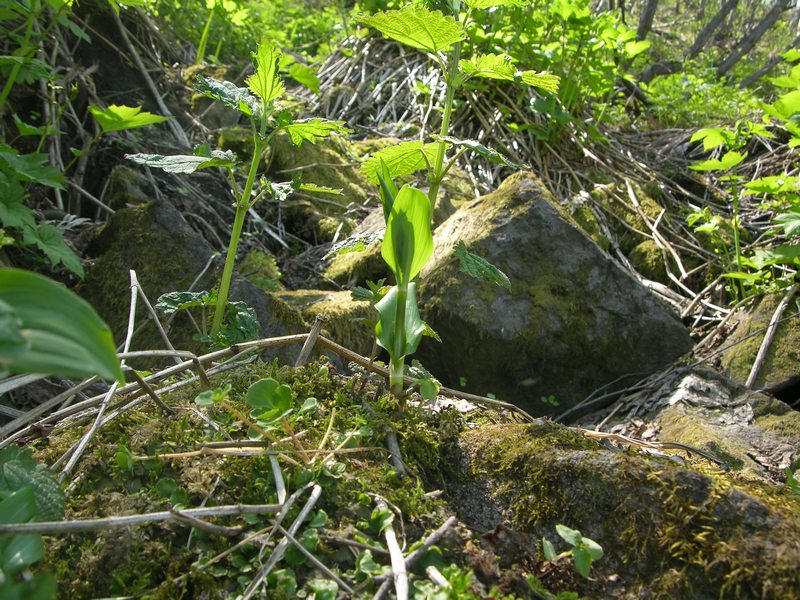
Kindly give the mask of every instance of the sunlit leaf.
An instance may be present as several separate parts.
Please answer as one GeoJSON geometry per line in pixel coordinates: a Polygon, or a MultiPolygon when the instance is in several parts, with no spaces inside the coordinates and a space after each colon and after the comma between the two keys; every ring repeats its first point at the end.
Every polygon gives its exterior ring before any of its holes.
{"type": "Polygon", "coordinates": [[[552,543],[548,540],[546,538],[542,538],[542,542],[543,550],[544,555],[547,560],[551,561],[555,559],[557,555],[554,547],[552,543]]]}
{"type": "Polygon", "coordinates": [[[475,278],[494,283],[509,290],[511,289],[511,283],[509,279],[502,271],[480,256],[470,253],[462,240],[459,240],[455,247],[454,252],[455,256],[459,259],[461,271],[475,278]]]}
{"type": "Polygon", "coordinates": [[[800,233],[800,207],[795,207],[786,212],[776,215],[774,219],[774,223],[783,227],[785,235],[789,236],[793,236],[800,233]]]}
{"type": "Polygon", "coordinates": [[[139,164],[162,169],[167,172],[172,173],[190,174],[198,170],[213,167],[219,167],[230,168],[236,165],[236,157],[230,150],[224,151],[213,150],[212,157],[189,155],[180,155],[166,156],[155,154],[126,154],[125,158],[139,164]]]}
{"type": "Polygon", "coordinates": [[[247,116],[252,116],[258,111],[258,100],[250,92],[247,88],[239,87],[231,82],[198,76],[195,89],[199,92],[210,98],[218,101],[228,107],[238,111],[247,116]]]}
{"type": "Polygon", "coordinates": [[[377,343],[389,352],[393,360],[412,354],[416,351],[425,329],[424,323],[420,317],[417,303],[415,283],[409,283],[406,303],[404,329],[405,344],[401,356],[394,356],[394,338],[396,313],[398,298],[398,286],[393,286],[390,290],[375,306],[381,318],[376,326],[376,335],[377,343]]]}
{"type": "Polygon", "coordinates": [[[474,140],[460,139],[448,136],[444,137],[438,137],[438,139],[443,140],[456,147],[464,147],[473,151],[491,161],[513,169],[523,169],[524,165],[515,163],[497,151],[482,144],[474,140]]]}
{"type": "Polygon", "coordinates": [[[627,58],[631,59],[637,56],[648,49],[651,45],[651,41],[647,40],[634,40],[626,42],[624,47],[627,58]]]}
{"type": "Polygon", "coordinates": [[[559,77],[545,73],[538,73],[534,71],[519,71],[509,56],[490,53],[476,55],[466,60],[462,60],[459,64],[465,77],[478,77],[515,82],[520,82],[553,93],[558,93],[559,77]]]}
{"type": "Polygon", "coordinates": [[[315,70],[308,66],[300,63],[293,63],[289,68],[289,76],[299,83],[303,85],[316,94],[319,94],[320,90],[320,82],[315,70]]]}
{"type": "Polygon", "coordinates": [[[326,257],[353,252],[361,252],[367,249],[367,247],[378,241],[383,239],[384,231],[348,237],[332,246],[326,257]]]}
{"type": "Polygon", "coordinates": [[[556,524],[556,530],[559,536],[570,544],[574,546],[578,545],[581,542],[582,538],[580,531],[572,529],[568,527],[561,524],[556,524]]]}
{"type": "Polygon", "coordinates": [[[435,54],[441,51],[447,51],[451,46],[465,38],[465,34],[460,24],[454,18],[445,16],[439,11],[431,11],[423,7],[409,5],[399,10],[376,13],[372,15],[362,15],[358,17],[359,21],[377,30],[387,37],[394,39],[406,45],[435,54]]]}
{"type": "Polygon", "coordinates": [[[419,170],[428,168],[428,165],[434,163],[438,150],[439,144],[435,142],[425,144],[420,141],[408,141],[374,152],[362,165],[361,171],[375,184],[379,184],[378,172],[382,160],[386,165],[390,178],[394,179],[401,176],[411,174],[419,170]]]}
{"type": "Polygon", "coordinates": [[[471,9],[485,9],[504,6],[525,6],[529,4],[529,0],[465,0],[465,2],[471,9]]]}
{"type": "Polygon", "coordinates": [[[698,171],[722,171],[727,170],[741,163],[747,156],[735,151],[728,151],[719,159],[711,159],[703,161],[700,161],[689,166],[690,169],[698,171]]]}
{"type": "Polygon", "coordinates": [[[393,272],[398,282],[411,282],[416,276],[433,253],[433,241],[430,223],[430,202],[424,193],[408,184],[402,187],[396,197],[386,224],[386,229],[381,250],[382,256],[393,272]]]}
{"type": "Polygon", "coordinates": [[[294,145],[299,146],[305,141],[314,143],[335,133],[346,135],[352,133],[351,129],[346,128],[343,121],[330,121],[319,118],[312,118],[314,119],[299,120],[287,125],[284,127],[294,145]]]}
{"type": "Polygon", "coordinates": [[[266,103],[271,102],[283,95],[285,91],[282,80],[279,75],[279,68],[282,54],[273,44],[265,40],[259,45],[254,56],[256,63],[256,72],[246,80],[249,89],[266,103]]]}
{"type": "Polygon", "coordinates": [[[169,119],[165,117],[151,113],[142,111],[142,107],[131,107],[123,105],[116,105],[112,104],[105,109],[102,109],[95,105],[90,105],[89,110],[96,120],[104,132],[109,132],[136,128],[162,122],[169,119]]]}

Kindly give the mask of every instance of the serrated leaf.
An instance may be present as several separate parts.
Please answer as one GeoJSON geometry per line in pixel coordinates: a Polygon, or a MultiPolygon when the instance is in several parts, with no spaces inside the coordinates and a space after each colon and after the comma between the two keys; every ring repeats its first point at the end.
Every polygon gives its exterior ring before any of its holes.
{"type": "Polygon", "coordinates": [[[293,63],[289,68],[289,76],[296,81],[306,87],[314,93],[319,95],[320,89],[320,83],[315,70],[308,66],[300,63],[293,63]]]}
{"type": "Polygon", "coordinates": [[[771,104],[761,104],[766,113],[774,117],[787,121],[791,119],[796,114],[800,113],[800,90],[794,90],[779,97],[776,101],[771,104]]]}
{"type": "Polygon", "coordinates": [[[760,194],[764,193],[775,194],[783,194],[793,192],[800,190],[800,177],[785,175],[769,176],[759,178],[746,183],[742,186],[747,190],[745,193],[750,194],[760,194]]]}
{"type": "Polygon", "coordinates": [[[474,76],[479,77],[502,80],[513,81],[517,72],[517,69],[509,55],[487,54],[483,54],[475,55],[465,60],[461,60],[459,64],[465,76],[470,77],[474,76]]]}
{"type": "Polygon", "coordinates": [[[260,325],[255,310],[242,301],[234,302],[229,301],[226,307],[225,320],[219,335],[219,339],[216,341],[218,345],[229,346],[246,341],[256,340],[260,335],[260,325]]]}
{"type": "Polygon", "coordinates": [[[319,118],[295,121],[283,127],[289,135],[292,142],[295,146],[300,146],[304,140],[313,143],[330,136],[333,132],[345,135],[352,133],[352,131],[346,128],[343,121],[330,121],[319,118]]]}
{"type": "Polygon", "coordinates": [[[61,263],[68,269],[83,279],[84,271],[79,258],[72,249],[67,246],[61,233],[53,226],[43,222],[36,228],[25,228],[23,238],[25,244],[35,246],[46,255],[50,263],[54,267],[61,263]]]}
{"type": "Polygon", "coordinates": [[[783,227],[786,236],[793,236],[796,234],[800,234],[800,207],[796,208],[793,208],[786,212],[776,215],[774,219],[774,223],[783,227]]]}
{"type": "Polygon", "coordinates": [[[537,72],[530,70],[519,72],[517,75],[518,79],[527,85],[533,87],[549,92],[553,94],[557,94],[559,89],[560,80],[557,76],[541,72],[537,72]]]}
{"type": "Polygon", "coordinates": [[[282,53],[271,43],[265,40],[257,46],[257,50],[254,54],[256,69],[255,73],[246,80],[249,89],[266,104],[275,100],[284,94],[285,90],[279,74],[279,70],[282,53]]]}
{"type": "Polygon", "coordinates": [[[158,298],[154,308],[166,316],[170,316],[178,311],[200,306],[214,306],[216,303],[216,293],[206,291],[196,292],[178,292],[176,291],[163,294],[158,298]]]}
{"type": "Polygon", "coordinates": [[[711,159],[695,163],[689,166],[690,169],[698,171],[722,171],[730,169],[744,161],[747,156],[735,151],[728,151],[719,159],[711,159]]]}
{"type": "Polygon", "coordinates": [[[333,245],[325,258],[339,254],[344,254],[352,252],[360,252],[365,251],[367,247],[378,241],[382,240],[384,235],[383,231],[375,233],[370,233],[348,237],[333,245]]]}
{"type": "Polygon", "coordinates": [[[48,165],[49,158],[47,154],[36,153],[21,155],[13,148],[5,144],[0,144],[0,167],[4,171],[13,173],[14,177],[19,181],[36,183],[63,190],[64,178],[63,173],[58,169],[48,165]]]}
{"type": "Polygon", "coordinates": [[[87,377],[95,374],[107,379],[124,381],[110,330],[89,304],[62,286],[40,275],[16,269],[0,269],[0,299],[11,307],[22,322],[22,332],[31,345],[29,351],[20,356],[9,359],[0,358],[0,363],[12,373],[36,373],[60,375],[68,377],[87,377]]]}
{"type": "Polygon", "coordinates": [[[213,150],[211,159],[205,156],[185,155],[166,156],[155,154],[126,154],[125,158],[139,164],[161,169],[170,173],[190,174],[198,170],[213,167],[233,168],[236,164],[236,158],[232,151],[213,150]]]}
{"type": "Polygon", "coordinates": [[[425,8],[409,5],[399,10],[375,13],[374,15],[362,15],[356,18],[361,22],[379,31],[385,36],[412,47],[435,54],[446,51],[454,44],[466,38],[461,26],[455,19],[445,16],[439,11],[431,11],[425,8]]]}
{"type": "Polygon", "coordinates": [[[509,290],[511,289],[511,283],[509,279],[502,271],[480,256],[470,253],[462,240],[459,240],[454,249],[454,254],[459,260],[461,271],[477,279],[491,282],[496,284],[509,290]]]}
{"type": "Polygon", "coordinates": [[[0,452],[0,492],[8,492],[18,490],[30,486],[34,493],[34,518],[39,521],[55,521],[63,518],[65,509],[65,495],[52,472],[46,466],[36,462],[32,457],[30,449],[10,446],[0,452]]]}
{"type": "Polygon", "coordinates": [[[378,172],[380,168],[380,161],[384,162],[392,179],[413,173],[422,169],[427,169],[429,164],[434,164],[439,144],[435,142],[425,144],[420,141],[409,141],[385,148],[374,153],[362,164],[361,170],[374,184],[379,185],[378,172]]]}
{"type": "Polygon", "coordinates": [[[237,86],[231,82],[198,76],[195,86],[195,90],[212,99],[220,102],[224,105],[238,111],[247,116],[252,116],[258,111],[258,101],[256,97],[252,95],[248,89],[237,86]]]}
{"type": "Polygon", "coordinates": [[[36,223],[33,213],[23,202],[23,192],[21,186],[15,185],[4,187],[0,180],[0,222],[6,227],[21,229],[36,229],[36,223]],[[19,194],[15,193],[18,188],[19,194]]]}
{"type": "Polygon", "coordinates": [[[95,105],[90,105],[89,110],[105,133],[109,132],[136,128],[162,122],[169,118],[147,112],[142,112],[142,107],[133,107],[112,104],[105,109],[102,109],[95,105]]]}
{"type": "Polygon", "coordinates": [[[433,253],[433,241],[430,223],[430,202],[424,193],[410,185],[406,185],[398,192],[386,223],[386,229],[381,250],[382,257],[392,270],[398,283],[412,281],[433,253]]]}
{"type": "Polygon", "coordinates": [[[453,137],[447,136],[437,138],[444,141],[456,147],[465,147],[477,153],[487,159],[507,167],[515,169],[523,169],[524,165],[515,163],[497,151],[482,144],[474,140],[459,139],[453,137]]]}

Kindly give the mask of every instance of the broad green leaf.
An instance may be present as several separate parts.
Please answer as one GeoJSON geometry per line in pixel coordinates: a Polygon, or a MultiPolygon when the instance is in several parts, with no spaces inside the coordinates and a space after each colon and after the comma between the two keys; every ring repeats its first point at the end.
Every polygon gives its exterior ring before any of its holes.
{"type": "Polygon", "coordinates": [[[733,141],[733,133],[726,128],[720,127],[714,128],[703,128],[694,133],[690,139],[691,142],[702,140],[705,151],[709,151],[720,146],[725,145],[733,141]]]}
{"type": "Polygon", "coordinates": [[[116,105],[112,104],[105,109],[102,109],[95,105],[90,105],[89,110],[105,133],[109,132],[136,128],[162,122],[169,118],[147,112],[142,112],[142,107],[131,107],[123,105],[116,105]]]}
{"type": "Polygon", "coordinates": [[[414,173],[419,170],[428,168],[435,160],[439,145],[436,141],[426,144],[420,141],[409,141],[385,148],[374,153],[363,164],[361,170],[374,184],[379,184],[378,173],[381,161],[385,162],[391,179],[414,173]]]}
{"type": "Polygon", "coordinates": [[[254,340],[260,336],[260,325],[255,310],[242,301],[234,302],[229,301],[226,306],[225,319],[219,335],[219,339],[214,341],[216,346],[231,346],[237,343],[254,340]]]}
{"type": "Polygon", "coordinates": [[[572,550],[575,567],[579,574],[586,578],[589,576],[591,562],[591,558],[587,549],[583,547],[577,547],[572,550]]]}
{"type": "Polygon", "coordinates": [[[634,40],[626,42],[624,47],[627,58],[631,59],[637,56],[648,49],[651,45],[651,41],[647,40],[634,40]]]}
{"type": "Polygon", "coordinates": [[[796,114],[800,113],[800,90],[794,90],[779,97],[776,101],[771,104],[763,104],[762,107],[768,115],[784,120],[788,120],[796,114]]]}
{"type": "Polygon", "coordinates": [[[436,138],[442,140],[456,147],[464,147],[469,149],[486,158],[491,161],[513,169],[521,169],[525,166],[513,162],[497,151],[491,148],[485,146],[474,140],[459,139],[448,136],[443,137],[436,138]]]}
{"type": "Polygon", "coordinates": [[[254,74],[246,80],[249,89],[266,104],[275,100],[284,94],[285,90],[279,74],[279,70],[282,53],[271,43],[265,40],[258,46],[255,56],[256,70],[254,74]]]}
{"type": "Polygon", "coordinates": [[[164,293],[158,298],[154,308],[166,316],[170,316],[178,311],[201,306],[214,306],[216,303],[216,293],[207,291],[193,292],[175,292],[164,293]]]}
{"type": "Polygon", "coordinates": [[[292,142],[296,146],[300,146],[303,141],[314,143],[335,133],[346,135],[353,132],[346,128],[343,121],[330,121],[319,118],[296,121],[284,127],[292,142]]]}
{"type": "Polygon", "coordinates": [[[326,578],[317,578],[311,579],[307,582],[308,587],[314,592],[313,596],[314,600],[336,600],[339,593],[339,586],[337,582],[326,578]]]}
{"type": "Polygon", "coordinates": [[[252,95],[248,89],[237,86],[231,82],[198,76],[195,89],[199,92],[210,98],[218,101],[228,107],[238,111],[247,116],[252,116],[258,111],[258,101],[256,97],[252,95]]]}
{"type": "Polygon", "coordinates": [[[16,269],[0,269],[0,299],[11,307],[22,322],[22,333],[30,344],[30,350],[21,356],[9,359],[0,357],[0,363],[12,373],[37,373],[59,375],[69,377],[86,377],[95,375],[124,382],[110,330],[89,304],[62,286],[40,275],[16,269]]]}
{"type": "Polygon", "coordinates": [[[508,55],[501,55],[489,53],[485,54],[474,55],[468,59],[460,61],[459,66],[466,77],[471,77],[475,76],[479,77],[511,81],[513,81],[518,70],[508,55]]]}
{"type": "Polygon", "coordinates": [[[26,245],[34,245],[46,255],[50,263],[54,267],[61,263],[68,269],[83,279],[84,271],[79,258],[72,249],[67,246],[61,233],[53,226],[43,222],[36,229],[30,228],[24,228],[23,240],[26,245]]]}
{"type": "Polygon", "coordinates": [[[51,125],[37,126],[33,126],[23,122],[17,114],[13,112],[12,117],[20,136],[31,136],[54,135],[63,133],[51,125]]]}
{"type": "Polygon", "coordinates": [[[760,194],[764,193],[773,194],[783,194],[800,191],[800,177],[785,175],[772,176],[762,177],[743,184],[747,194],[760,194]]]}
{"type": "Polygon", "coordinates": [[[320,185],[312,183],[302,183],[296,188],[300,191],[315,193],[320,193],[334,195],[343,195],[343,189],[339,188],[334,188],[320,185]]]}
{"type": "Polygon", "coordinates": [[[303,85],[316,94],[319,94],[320,90],[320,83],[316,72],[310,67],[306,65],[298,63],[293,63],[289,68],[289,76],[299,83],[303,85]]]}
{"type": "Polygon", "coordinates": [[[551,561],[555,559],[557,555],[554,547],[552,543],[547,539],[543,537],[542,540],[543,551],[544,555],[547,560],[551,561]]]}
{"type": "Polygon", "coordinates": [[[34,494],[34,518],[38,521],[53,521],[62,519],[64,515],[66,498],[64,493],[51,470],[46,466],[34,460],[30,449],[10,446],[0,451],[0,493],[13,491],[27,487],[32,487],[34,494]]]}
{"type": "Polygon", "coordinates": [[[800,244],[793,244],[789,245],[783,245],[768,249],[757,249],[752,256],[753,263],[760,269],[770,266],[781,264],[792,265],[800,264],[800,244]]]}
{"type": "Polygon", "coordinates": [[[49,158],[47,154],[37,153],[21,155],[13,148],[5,144],[0,144],[0,170],[12,173],[14,177],[20,181],[40,184],[59,189],[63,189],[64,179],[63,173],[57,168],[47,165],[49,158]]]}
{"type": "Polygon", "coordinates": [[[23,570],[31,566],[43,558],[44,552],[44,547],[41,535],[29,535],[15,535],[10,538],[5,546],[2,550],[2,556],[0,556],[0,564],[2,564],[4,573],[6,577],[14,577],[23,570]]]}
{"type": "Polygon", "coordinates": [[[689,166],[690,169],[698,171],[722,171],[730,169],[739,164],[746,158],[746,156],[736,151],[728,151],[719,159],[711,159],[695,163],[689,166]]]}
{"type": "Polygon", "coordinates": [[[13,491],[7,495],[3,495],[4,499],[0,503],[0,524],[4,524],[23,523],[31,521],[35,516],[35,496],[33,488],[30,485],[13,491]]]}
{"type": "Polygon", "coordinates": [[[125,158],[139,164],[162,169],[167,172],[172,173],[190,174],[198,170],[213,167],[233,168],[236,164],[236,157],[230,150],[226,151],[213,150],[211,158],[203,156],[185,155],[166,156],[154,154],[126,154],[125,158]]]}
{"type": "Polygon", "coordinates": [[[388,219],[381,250],[382,256],[393,272],[398,283],[409,282],[415,278],[433,253],[433,241],[430,223],[430,202],[424,193],[409,185],[404,185],[397,194],[388,219]]]}
{"type": "Polygon", "coordinates": [[[598,543],[591,539],[584,537],[582,540],[583,544],[588,552],[590,557],[594,561],[599,560],[604,554],[602,547],[598,543]]]}
{"type": "Polygon", "coordinates": [[[556,530],[559,536],[573,546],[577,546],[581,542],[582,538],[581,533],[578,531],[570,528],[561,524],[556,524],[556,530]]]}
{"type": "Polygon", "coordinates": [[[21,321],[14,310],[6,303],[0,300],[0,358],[7,357],[9,358],[18,356],[29,350],[30,344],[23,336],[21,330],[21,321]]]}
{"type": "Polygon", "coordinates": [[[554,94],[558,94],[560,80],[557,76],[545,73],[537,72],[531,70],[519,72],[517,76],[521,81],[529,86],[537,88],[554,94]]]}
{"type": "MultiPolygon", "coordinates": [[[[394,333],[398,294],[398,286],[393,286],[390,290],[375,306],[379,314],[380,319],[376,327],[376,338],[379,345],[388,351],[393,360],[398,360],[402,356],[393,356],[395,345],[394,333]]],[[[417,348],[425,330],[425,326],[420,317],[417,303],[415,283],[409,283],[405,313],[404,333],[405,343],[401,351],[403,356],[413,354],[417,348]]]]}
{"type": "Polygon", "coordinates": [[[382,204],[384,218],[384,222],[388,221],[390,213],[396,197],[399,191],[392,179],[390,171],[384,160],[380,159],[380,164],[377,173],[379,184],[379,192],[382,204]]]}
{"type": "Polygon", "coordinates": [[[511,289],[511,283],[508,277],[499,269],[481,257],[469,252],[464,242],[460,239],[456,245],[454,251],[455,256],[459,259],[461,271],[475,278],[494,283],[509,290],[511,289]]]}
{"type": "Polygon", "coordinates": [[[792,49],[780,54],[780,57],[787,62],[794,62],[800,60],[800,50],[792,49]]]}
{"type": "Polygon", "coordinates": [[[375,13],[374,15],[362,15],[356,18],[361,22],[379,31],[385,36],[412,47],[435,54],[439,52],[445,52],[452,46],[465,38],[465,34],[461,26],[454,18],[445,16],[439,11],[431,11],[423,7],[417,7],[410,5],[399,10],[375,13]]]}
{"type": "Polygon", "coordinates": [[[776,215],[774,219],[774,223],[783,227],[785,235],[792,236],[800,234],[800,207],[796,207],[791,209],[787,212],[776,215]]]}
{"type": "Polygon", "coordinates": [[[246,403],[254,409],[254,417],[262,422],[269,423],[278,420],[292,409],[292,390],[287,385],[282,384],[271,378],[264,378],[254,383],[249,387],[245,397],[246,403]]]}
{"type": "Polygon", "coordinates": [[[794,89],[800,86],[800,80],[795,77],[787,75],[776,77],[770,77],[766,78],[769,82],[776,86],[785,88],[794,89]]]}
{"type": "Polygon", "coordinates": [[[441,385],[437,380],[431,378],[427,378],[419,381],[420,395],[425,399],[429,401],[433,401],[437,398],[441,385]]]}
{"type": "Polygon", "coordinates": [[[0,173],[0,223],[7,227],[21,229],[23,230],[36,228],[35,218],[32,211],[23,203],[23,192],[22,187],[12,180],[11,185],[7,186],[3,186],[2,175],[0,173]]]}

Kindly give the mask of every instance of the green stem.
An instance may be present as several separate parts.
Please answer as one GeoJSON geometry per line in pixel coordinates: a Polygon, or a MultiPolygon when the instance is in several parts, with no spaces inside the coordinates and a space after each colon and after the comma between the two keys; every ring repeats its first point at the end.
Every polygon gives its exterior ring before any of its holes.
{"type": "Polygon", "coordinates": [[[220,331],[229,293],[239,240],[247,213],[251,205],[250,198],[262,154],[267,144],[256,136],[254,151],[246,183],[241,195],[237,201],[237,209],[234,221],[219,290],[211,331],[211,337],[216,338],[220,331]]]}
{"type": "Polygon", "coordinates": [[[199,41],[196,55],[195,64],[201,64],[204,59],[209,35],[210,31],[210,27],[214,17],[216,9],[216,4],[212,8],[206,22],[199,41]]]}
{"type": "Polygon", "coordinates": [[[402,396],[404,385],[403,379],[404,371],[405,345],[405,317],[408,292],[408,282],[399,282],[397,287],[398,291],[397,301],[395,315],[394,349],[390,362],[390,384],[391,392],[398,398],[402,396]]]}
{"type": "Polygon", "coordinates": [[[6,83],[0,93],[0,114],[2,114],[5,104],[24,63],[33,49],[28,46],[33,32],[33,28],[36,17],[41,14],[39,2],[34,2],[31,6],[26,26],[25,36],[20,49],[20,55],[23,62],[15,63],[12,68],[6,83]]]}

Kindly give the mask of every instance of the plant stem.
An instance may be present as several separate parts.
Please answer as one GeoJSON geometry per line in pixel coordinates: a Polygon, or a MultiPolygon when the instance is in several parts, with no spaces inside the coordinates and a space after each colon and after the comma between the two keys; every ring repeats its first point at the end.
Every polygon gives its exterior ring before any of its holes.
{"type": "Polygon", "coordinates": [[[23,65],[23,61],[28,59],[33,49],[29,45],[33,30],[35,20],[41,13],[39,2],[35,2],[31,5],[26,26],[25,35],[20,48],[20,52],[21,62],[18,62],[13,65],[6,83],[0,93],[0,114],[2,114],[3,108],[21,70],[23,65]]]}
{"type": "Polygon", "coordinates": [[[227,302],[239,240],[241,235],[245,218],[250,207],[250,198],[261,156],[266,146],[266,142],[255,136],[255,145],[247,180],[241,195],[237,201],[237,208],[232,230],[219,290],[216,305],[211,331],[211,337],[216,338],[220,330],[227,302]]]}
{"type": "Polygon", "coordinates": [[[397,288],[398,292],[395,313],[394,349],[390,363],[390,387],[392,394],[399,398],[402,396],[404,386],[403,377],[404,373],[405,339],[405,320],[406,306],[408,294],[408,281],[404,282],[399,282],[397,288]]]}

